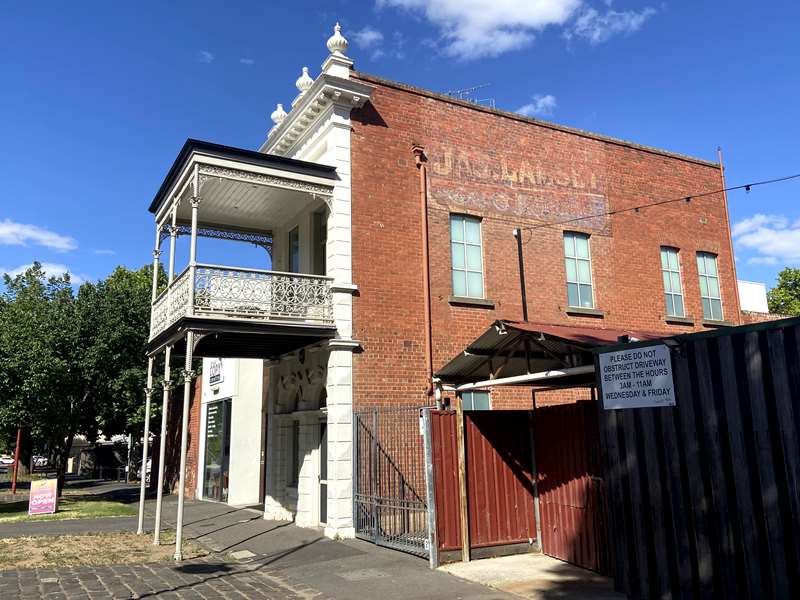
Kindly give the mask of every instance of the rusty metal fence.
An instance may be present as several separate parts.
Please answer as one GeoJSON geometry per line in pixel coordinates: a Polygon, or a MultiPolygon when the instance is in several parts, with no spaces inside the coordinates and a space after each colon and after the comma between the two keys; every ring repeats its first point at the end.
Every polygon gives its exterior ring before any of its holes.
{"type": "Polygon", "coordinates": [[[354,412],[354,518],[357,537],[374,543],[420,556],[429,557],[429,532],[424,429],[421,409],[417,407],[387,407],[354,412]]]}

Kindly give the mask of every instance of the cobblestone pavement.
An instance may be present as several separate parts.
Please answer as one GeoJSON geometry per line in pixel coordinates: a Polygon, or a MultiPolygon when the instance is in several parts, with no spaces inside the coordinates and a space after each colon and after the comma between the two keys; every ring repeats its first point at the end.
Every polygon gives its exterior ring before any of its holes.
{"type": "Polygon", "coordinates": [[[324,596],[316,590],[289,579],[284,575],[264,569],[263,564],[238,562],[217,556],[183,562],[179,565],[167,562],[132,565],[66,568],[50,569],[13,569],[0,572],[0,598],[75,600],[150,598],[197,599],[227,599],[324,600],[324,596]]]}

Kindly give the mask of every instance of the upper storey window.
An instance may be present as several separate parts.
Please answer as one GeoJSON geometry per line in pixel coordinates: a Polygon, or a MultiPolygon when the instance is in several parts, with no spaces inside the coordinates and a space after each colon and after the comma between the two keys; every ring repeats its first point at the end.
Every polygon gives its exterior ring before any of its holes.
{"type": "Polygon", "coordinates": [[[717,256],[713,254],[705,252],[697,252],[697,262],[701,299],[704,319],[709,320],[719,321],[723,320],[723,316],[718,271],[718,263],[717,256]]]}
{"type": "Polygon", "coordinates": [[[451,266],[453,295],[458,297],[475,298],[484,298],[484,290],[481,235],[481,221],[477,218],[461,215],[450,215],[451,244],[451,266]]]}
{"type": "Polygon", "coordinates": [[[591,261],[589,245],[589,235],[575,232],[564,232],[564,247],[568,301],[569,307],[594,308],[591,261]]]}
{"type": "Polygon", "coordinates": [[[682,286],[679,256],[678,249],[670,247],[661,247],[661,259],[662,275],[665,295],[666,311],[667,316],[676,317],[684,317],[685,313],[682,286]]]}

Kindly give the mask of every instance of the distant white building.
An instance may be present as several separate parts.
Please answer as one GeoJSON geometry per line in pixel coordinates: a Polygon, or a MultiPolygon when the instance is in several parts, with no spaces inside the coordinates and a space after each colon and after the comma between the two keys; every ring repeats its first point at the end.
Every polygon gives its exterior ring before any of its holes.
{"type": "Polygon", "coordinates": [[[764,283],[739,280],[737,281],[741,310],[746,311],[760,313],[769,313],[766,285],[764,283]]]}

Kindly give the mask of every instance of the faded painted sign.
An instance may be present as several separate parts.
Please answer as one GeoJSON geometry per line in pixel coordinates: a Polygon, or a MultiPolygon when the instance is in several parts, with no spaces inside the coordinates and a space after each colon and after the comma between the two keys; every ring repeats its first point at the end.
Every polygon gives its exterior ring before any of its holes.
{"type": "MultiPolygon", "coordinates": [[[[481,153],[471,154],[464,150],[444,147],[431,151],[431,196],[436,203],[448,209],[468,209],[511,217],[543,221],[553,221],[606,212],[608,208],[603,171],[598,165],[583,156],[558,167],[549,166],[528,158],[509,156],[498,157],[481,153]]],[[[604,229],[608,223],[605,216],[582,221],[581,226],[594,229],[604,229]]]]}

